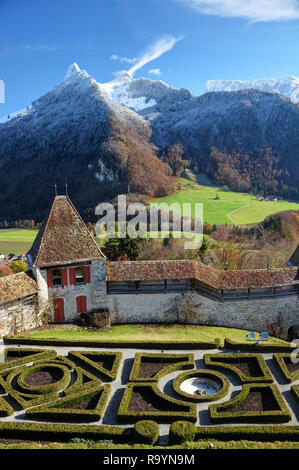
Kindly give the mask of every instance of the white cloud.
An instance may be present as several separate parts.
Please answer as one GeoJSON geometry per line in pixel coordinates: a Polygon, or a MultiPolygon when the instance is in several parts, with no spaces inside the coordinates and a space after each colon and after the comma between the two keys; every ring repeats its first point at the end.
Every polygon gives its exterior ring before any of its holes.
{"type": "Polygon", "coordinates": [[[156,69],[150,69],[148,72],[149,74],[159,76],[162,74],[161,70],[158,68],[154,68],[156,69]]]}
{"type": "Polygon", "coordinates": [[[122,57],[116,54],[114,54],[109,58],[112,60],[118,60],[122,62],[129,63],[127,64],[132,64],[136,63],[138,59],[136,58],[132,58],[122,57]]]}
{"type": "Polygon", "coordinates": [[[279,21],[294,20],[299,18],[299,4],[298,0],[175,0],[184,4],[198,12],[203,14],[227,17],[236,17],[248,19],[252,22],[260,22],[279,21]]]}
{"type": "Polygon", "coordinates": [[[135,72],[141,68],[148,63],[158,58],[166,52],[171,50],[177,42],[183,39],[183,36],[175,37],[171,35],[165,35],[159,39],[153,44],[149,46],[141,56],[137,58],[136,64],[127,71],[133,76],[135,72]]]}

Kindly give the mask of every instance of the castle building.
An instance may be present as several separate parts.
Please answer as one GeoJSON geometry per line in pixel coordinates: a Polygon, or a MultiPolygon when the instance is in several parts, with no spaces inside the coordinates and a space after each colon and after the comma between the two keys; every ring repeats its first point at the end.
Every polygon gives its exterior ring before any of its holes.
{"type": "Polygon", "coordinates": [[[271,333],[272,325],[280,326],[281,336],[287,338],[291,333],[294,338],[299,336],[299,267],[288,267],[280,269],[266,270],[219,271],[196,260],[134,261],[108,262],[70,200],[68,196],[56,196],[48,216],[40,230],[31,248],[27,254],[28,266],[37,282],[40,308],[46,304],[52,312],[52,320],[56,322],[71,322],[83,313],[105,309],[109,311],[111,323],[188,323],[238,328],[259,331],[267,330],[271,333]]]}

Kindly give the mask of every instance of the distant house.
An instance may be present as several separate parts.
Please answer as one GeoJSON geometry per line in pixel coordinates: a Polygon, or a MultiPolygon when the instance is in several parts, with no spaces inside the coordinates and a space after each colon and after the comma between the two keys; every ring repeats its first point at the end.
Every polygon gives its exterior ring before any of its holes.
{"type": "Polygon", "coordinates": [[[9,334],[13,334],[19,331],[27,330],[36,326],[37,300],[38,287],[36,282],[25,273],[24,272],[16,274],[0,277],[0,337],[9,334]]]}

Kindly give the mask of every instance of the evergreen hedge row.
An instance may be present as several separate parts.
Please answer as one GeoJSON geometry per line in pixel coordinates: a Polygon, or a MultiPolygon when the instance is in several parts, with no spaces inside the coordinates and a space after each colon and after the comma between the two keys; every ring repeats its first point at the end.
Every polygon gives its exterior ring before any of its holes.
{"type": "Polygon", "coordinates": [[[57,392],[64,389],[69,385],[71,378],[70,372],[68,368],[62,364],[47,362],[35,365],[29,368],[26,367],[19,375],[19,378],[17,379],[19,388],[23,393],[36,394],[49,394],[57,392]],[[26,378],[30,375],[36,372],[42,371],[44,369],[57,369],[62,371],[62,375],[61,379],[55,382],[46,385],[42,385],[34,386],[26,383],[26,378]]]}
{"type": "Polygon", "coordinates": [[[237,342],[229,338],[225,338],[224,343],[224,348],[229,349],[233,349],[250,351],[257,352],[269,352],[269,353],[277,351],[286,352],[290,352],[297,347],[294,343],[290,343],[287,345],[281,345],[274,343],[270,341],[261,343],[254,343],[250,341],[243,343],[237,342]]]}
{"type": "Polygon", "coordinates": [[[219,349],[221,345],[221,340],[217,338],[210,342],[196,341],[183,341],[179,340],[165,341],[157,341],[153,340],[148,342],[146,340],[125,341],[117,340],[94,341],[90,340],[63,340],[51,338],[46,339],[34,338],[27,336],[18,337],[12,336],[4,336],[3,339],[4,344],[36,345],[51,346],[72,346],[95,347],[99,348],[108,347],[108,348],[113,347],[147,349],[219,349]]]}
{"type": "Polygon", "coordinates": [[[204,360],[205,366],[209,368],[231,371],[237,374],[242,383],[273,383],[273,378],[266,364],[265,360],[261,354],[245,353],[235,353],[231,354],[204,354],[204,360]],[[261,374],[260,376],[247,376],[237,367],[233,365],[237,361],[241,363],[247,362],[246,359],[255,361],[257,366],[260,370],[261,374]]]}
{"type": "Polygon", "coordinates": [[[186,442],[190,442],[194,441],[196,434],[197,429],[195,425],[195,424],[189,422],[183,421],[176,421],[171,424],[169,432],[169,445],[175,445],[182,444],[186,442]]]}
{"type": "Polygon", "coordinates": [[[193,369],[195,366],[194,357],[194,353],[186,354],[179,354],[149,353],[136,353],[133,365],[130,374],[129,378],[129,382],[157,382],[164,376],[168,374],[177,370],[183,369],[193,369]],[[142,362],[151,363],[163,363],[163,361],[168,362],[173,362],[173,365],[167,365],[152,377],[138,378],[142,362]]]}
{"type": "Polygon", "coordinates": [[[123,352],[98,351],[69,351],[68,355],[72,360],[76,360],[79,364],[87,366],[98,373],[102,376],[111,381],[115,380],[117,377],[123,356],[123,352]],[[113,365],[110,371],[95,362],[97,357],[104,358],[102,359],[113,357],[113,365]],[[94,356],[95,359],[93,360],[89,357],[85,356],[94,356]]]}
{"type": "Polygon", "coordinates": [[[30,362],[35,362],[39,360],[50,359],[48,358],[53,358],[57,355],[56,351],[52,350],[48,350],[20,348],[5,348],[4,353],[5,358],[10,354],[16,355],[16,359],[11,360],[7,362],[0,363],[0,371],[5,370],[9,368],[15,367],[30,362]]]}
{"type": "Polygon", "coordinates": [[[195,440],[208,439],[214,439],[224,441],[235,440],[233,441],[241,440],[272,441],[299,441],[299,426],[282,426],[284,425],[277,426],[266,425],[262,426],[197,426],[195,440]]]}
{"type": "Polygon", "coordinates": [[[117,414],[117,417],[120,422],[134,422],[145,419],[152,419],[160,423],[177,421],[180,418],[186,421],[196,422],[197,418],[197,410],[195,405],[183,403],[173,398],[168,396],[161,392],[155,382],[149,382],[145,383],[128,383],[123,395],[117,414]],[[134,390],[136,392],[150,392],[156,400],[160,401],[161,405],[169,404],[169,411],[134,411],[128,410],[134,390]]]}
{"type": "Polygon", "coordinates": [[[225,396],[229,391],[230,387],[230,383],[228,379],[223,375],[215,371],[211,371],[203,369],[199,370],[194,370],[189,372],[185,372],[179,375],[174,379],[173,384],[173,388],[176,393],[181,396],[189,400],[200,403],[210,401],[216,401],[225,396]],[[200,378],[202,377],[214,380],[221,386],[220,390],[216,393],[209,395],[192,395],[188,393],[181,390],[180,385],[186,380],[193,378],[199,377],[200,378]]]}
{"type": "Polygon", "coordinates": [[[102,418],[108,402],[111,391],[111,385],[107,384],[106,385],[102,385],[83,391],[75,393],[64,398],[61,398],[56,401],[40,406],[27,409],[26,416],[33,419],[51,419],[67,421],[80,421],[84,422],[91,421],[98,421],[102,418]],[[82,409],[68,408],[69,406],[77,404],[83,401],[96,396],[96,395],[100,395],[97,405],[94,409],[82,409]]]}
{"type": "Polygon", "coordinates": [[[37,441],[68,442],[73,438],[79,438],[90,439],[95,441],[104,439],[111,440],[120,443],[124,443],[132,441],[133,432],[133,428],[126,428],[118,426],[94,425],[89,425],[53,423],[5,422],[0,422],[0,439],[25,439],[37,441]]]}
{"type": "MultiPolygon", "coordinates": [[[[273,356],[275,360],[281,371],[285,377],[290,383],[296,381],[299,377],[299,366],[296,371],[292,372],[289,371],[286,364],[286,360],[291,360],[291,354],[283,353],[277,353],[273,355],[273,356]]],[[[299,354],[296,354],[295,357],[299,359],[299,354]]]]}
{"type": "Polygon", "coordinates": [[[210,413],[210,417],[213,422],[233,422],[237,423],[264,422],[279,422],[277,423],[288,422],[292,417],[292,416],[285,403],[276,385],[272,384],[244,384],[241,392],[232,399],[224,403],[210,405],[209,409],[210,413]],[[276,405],[277,409],[265,411],[234,412],[234,407],[245,400],[248,396],[250,392],[261,391],[262,389],[266,389],[271,393],[276,405]],[[223,410],[228,410],[229,408],[231,412],[226,412],[223,410]]]}

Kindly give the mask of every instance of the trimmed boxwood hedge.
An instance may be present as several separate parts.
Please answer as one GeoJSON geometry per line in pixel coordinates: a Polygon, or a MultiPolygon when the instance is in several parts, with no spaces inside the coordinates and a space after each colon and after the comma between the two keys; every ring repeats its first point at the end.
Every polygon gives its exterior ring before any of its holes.
{"type": "Polygon", "coordinates": [[[291,343],[288,345],[280,345],[276,343],[269,341],[262,342],[262,345],[259,341],[259,344],[248,341],[244,343],[237,342],[229,338],[225,338],[224,343],[224,348],[229,349],[234,349],[251,351],[256,352],[268,352],[281,351],[290,352],[297,347],[297,346],[291,343]]]}
{"type": "MultiPolygon", "coordinates": [[[[291,359],[291,354],[283,353],[277,353],[273,355],[273,356],[282,373],[289,382],[293,382],[299,379],[299,366],[296,371],[292,372],[289,371],[286,364],[286,360],[291,359]]],[[[296,354],[296,357],[299,358],[299,354],[296,354]]]]}
{"type": "Polygon", "coordinates": [[[215,371],[211,371],[203,369],[199,369],[188,372],[185,372],[179,375],[174,379],[173,384],[173,388],[176,393],[181,396],[187,399],[195,402],[199,402],[216,401],[224,397],[229,392],[230,388],[230,383],[228,379],[223,375],[215,371]],[[221,389],[216,393],[209,395],[202,395],[204,396],[190,394],[180,389],[180,385],[186,380],[193,377],[203,377],[211,379],[216,381],[221,384],[221,389]]]}
{"type": "Polygon", "coordinates": [[[4,398],[0,397],[0,417],[6,417],[11,415],[14,413],[14,409],[8,404],[4,398]]]}
{"type": "Polygon", "coordinates": [[[216,338],[212,341],[153,341],[148,342],[143,340],[129,341],[112,340],[100,341],[76,340],[64,340],[53,338],[42,339],[40,338],[33,338],[29,336],[15,337],[17,336],[4,336],[3,339],[4,344],[31,344],[45,346],[80,346],[102,348],[114,348],[112,347],[147,349],[219,349],[221,345],[220,339],[216,338]]]}
{"type": "Polygon", "coordinates": [[[233,422],[237,423],[252,422],[288,422],[292,417],[276,385],[272,384],[244,384],[241,392],[232,399],[224,403],[210,405],[209,409],[210,413],[210,417],[213,422],[233,422]],[[272,395],[276,403],[278,409],[275,410],[265,411],[234,412],[234,407],[245,400],[248,396],[250,392],[259,391],[262,389],[267,389],[272,395]],[[231,409],[231,412],[222,412],[227,409],[231,409]]]}
{"type": "Polygon", "coordinates": [[[164,376],[168,374],[177,370],[184,369],[193,369],[195,366],[194,357],[194,353],[188,354],[174,354],[152,353],[136,353],[133,365],[130,374],[129,378],[129,382],[157,382],[164,376]],[[167,365],[152,377],[139,378],[138,376],[143,359],[145,359],[144,363],[145,362],[159,363],[163,363],[163,361],[170,362],[174,361],[172,365],[167,365]]]}
{"type": "Polygon", "coordinates": [[[120,443],[132,442],[133,427],[129,428],[117,426],[99,425],[89,425],[57,423],[45,423],[17,422],[0,422],[0,439],[29,439],[37,441],[68,442],[73,438],[80,438],[89,439],[96,441],[105,439],[120,443]]]}
{"type": "Polygon", "coordinates": [[[67,421],[71,420],[74,421],[80,421],[84,422],[91,421],[97,421],[102,418],[108,402],[111,391],[111,385],[107,384],[105,385],[101,385],[84,391],[80,391],[64,398],[59,399],[54,402],[32,408],[27,409],[26,414],[27,418],[51,419],[67,421]],[[100,395],[99,401],[94,409],[83,409],[67,408],[67,407],[81,402],[96,395],[100,395]]]}
{"type": "Polygon", "coordinates": [[[296,397],[299,403],[299,385],[293,385],[291,388],[296,397]]]}
{"type": "Polygon", "coordinates": [[[148,382],[146,383],[128,383],[125,390],[117,413],[117,417],[120,422],[135,422],[141,419],[152,419],[160,423],[166,423],[175,421],[181,418],[187,421],[196,422],[197,418],[197,410],[195,405],[183,403],[173,398],[168,396],[161,392],[155,382],[148,382]],[[133,391],[137,391],[143,391],[141,390],[149,391],[157,398],[161,400],[161,402],[169,404],[169,411],[129,411],[128,408],[132,397],[133,391]]]}
{"type": "Polygon", "coordinates": [[[266,364],[265,360],[261,354],[245,353],[235,353],[231,354],[204,354],[204,360],[205,366],[209,368],[232,371],[237,374],[242,383],[273,383],[273,378],[266,364]],[[241,363],[242,362],[247,362],[246,359],[255,361],[261,372],[261,376],[246,376],[241,370],[234,366],[234,364],[237,360],[241,363]]]}
{"type": "Polygon", "coordinates": [[[195,425],[195,424],[185,421],[176,421],[171,424],[169,432],[169,445],[173,445],[182,444],[186,442],[190,442],[194,441],[196,434],[197,429],[195,425]]]}
{"type": "Polygon", "coordinates": [[[70,351],[67,356],[74,360],[75,360],[81,364],[87,366],[92,370],[98,373],[102,376],[111,381],[115,380],[117,377],[123,356],[123,352],[98,351],[70,351]],[[113,365],[111,370],[106,369],[98,364],[89,357],[86,356],[102,357],[100,358],[113,357],[113,365]]]}
{"type": "Polygon", "coordinates": [[[53,358],[57,355],[56,351],[52,350],[33,349],[25,348],[5,348],[4,355],[6,358],[9,354],[16,355],[16,359],[14,359],[8,362],[0,363],[0,371],[4,370],[31,362],[35,362],[39,360],[48,359],[53,357],[53,358]]]}
{"type": "Polygon", "coordinates": [[[272,441],[299,441],[299,426],[286,426],[280,425],[278,426],[265,425],[261,426],[197,426],[196,432],[195,441],[203,439],[214,439],[223,441],[238,440],[251,440],[271,442],[272,441]]]}
{"type": "Polygon", "coordinates": [[[142,421],[137,421],[137,423],[135,423],[134,430],[134,440],[138,443],[153,445],[158,441],[160,429],[159,431],[159,425],[155,421],[149,420],[140,420],[142,421]]]}
{"type": "Polygon", "coordinates": [[[17,379],[19,388],[23,393],[36,394],[49,394],[60,391],[67,387],[70,382],[71,377],[69,369],[65,366],[61,364],[48,362],[44,362],[44,363],[33,366],[22,371],[17,379]],[[45,385],[33,386],[25,382],[25,379],[30,375],[44,369],[58,369],[62,371],[62,375],[61,379],[55,382],[45,385]]]}

